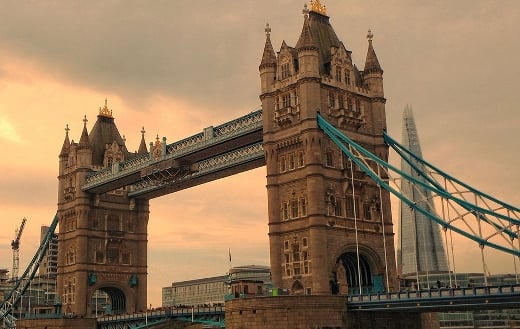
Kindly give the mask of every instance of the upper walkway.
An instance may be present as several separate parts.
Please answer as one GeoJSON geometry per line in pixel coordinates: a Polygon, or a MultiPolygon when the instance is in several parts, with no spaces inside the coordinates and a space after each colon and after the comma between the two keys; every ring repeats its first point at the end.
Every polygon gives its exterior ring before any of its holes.
{"type": "Polygon", "coordinates": [[[115,163],[110,167],[91,173],[82,187],[83,191],[93,193],[102,193],[129,186],[128,196],[136,198],[153,198],[234,174],[266,165],[262,144],[263,139],[262,110],[257,110],[248,114],[215,127],[211,126],[203,129],[200,133],[167,145],[165,137],[160,145],[161,149],[158,153],[152,152],[124,161],[115,163]]]}

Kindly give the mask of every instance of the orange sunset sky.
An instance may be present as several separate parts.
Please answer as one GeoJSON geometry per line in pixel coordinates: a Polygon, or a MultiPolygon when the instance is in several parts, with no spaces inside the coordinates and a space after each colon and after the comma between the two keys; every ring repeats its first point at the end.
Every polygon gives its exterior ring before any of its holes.
{"type": "MultiPolygon", "coordinates": [[[[0,166],[0,200],[2,227],[0,234],[0,268],[12,268],[11,240],[23,217],[28,219],[21,243],[21,273],[37,248],[41,225],[49,225],[56,211],[58,158],[68,123],[71,139],[79,140],[85,114],[89,130],[106,98],[129,150],[137,150],[143,125],[147,143],[162,135],[170,143],[258,109],[260,84],[258,69],[265,40],[264,26],[269,21],[273,45],[277,51],[284,39],[290,47],[295,45],[302,28],[304,1],[286,0],[108,1],[16,1],[0,0],[0,146],[3,156],[0,166]]],[[[401,136],[401,115],[407,103],[413,107],[424,156],[427,160],[471,185],[511,204],[520,205],[520,193],[517,186],[520,181],[518,148],[520,67],[518,62],[520,21],[520,2],[515,0],[487,1],[481,0],[435,1],[323,0],[337,35],[352,53],[354,62],[362,70],[368,45],[366,35],[369,27],[374,34],[374,47],[384,71],[388,131],[399,141],[401,136]]],[[[228,248],[232,254],[232,265],[269,265],[265,167],[150,201],[148,302],[155,306],[161,305],[161,289],[175,281],[225,274],[229,267],[228,248]]],[[[458,271],[481,271],[480,255],[475,244],[459,240],[458,271]]],[[[514,272],[511,256],[499,256],[490,252],[490,272],[495,273],[514,272]]]]}

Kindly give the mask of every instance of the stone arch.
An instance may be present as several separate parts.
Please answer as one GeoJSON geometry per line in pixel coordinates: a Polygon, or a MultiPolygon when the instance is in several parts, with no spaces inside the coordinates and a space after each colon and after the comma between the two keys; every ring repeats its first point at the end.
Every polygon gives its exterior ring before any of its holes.
{"type": "Polygon", "coordinates": [[[292,285],[291,290],[291,294],[294,295],[304,295],[304,288],[302,284],[299,280],[295,280],[292,285]]]}
{"type": "Polygon", "coordinates": [[[331,270],[333,279],[331,283],[331,289],[333,294],[353,294],[366,293],[381,292],[386,289],[381,286],[383,281],[382,273],[385,272],[381,269],[385,265],[376,252],[368,246],[362,245],[359,246],[359,265],[357,259],[357,251],[355,245],[347,245],[336,254],[336,261],[331,270]]]}
{"type": "Polygon", "coordinates": [[[92,289],[89,295],[89,306],[91,314],[97,313],[98,314],[112,314],[114,315],[127,313],[136,311],[131,309],[132,301],[133,297],[129,295],[127,289],[113,284],[103,284],[92,289]]]}

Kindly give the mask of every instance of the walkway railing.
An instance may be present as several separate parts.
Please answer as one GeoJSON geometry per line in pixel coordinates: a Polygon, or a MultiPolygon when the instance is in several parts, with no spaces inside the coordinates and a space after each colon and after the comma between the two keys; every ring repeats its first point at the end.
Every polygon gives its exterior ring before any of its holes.
{"type": "Polygon", "coordinates": [[[99,317],[97,318],[98,328],[114,328],[119,327],[110,324],[117,324],[120,326],[126,323],[157,323],[166,319],[176,319],[182,321],[202,323],[208,323],[210,322],[216,326],[224,325],[225,306],[215,306],[213,307],[173,308],[169,309],[135,313],[131,314],[112,315],[99,317]],[[220,318],[220,321],[209,321],[213,317],[220,318]]]}
{"type": "Polygon", "coordinates": [[[385,293],[378,293],[347,296],[347,302],[348,308],[352,310],[373,311],[379,309],[396,310],[426,308],[434,308],[441,309],[462,307],[463,306],[468,309],[492,307],[498,306],[505,307],[520,307],[520,284],[512,284],[514,285],[496,286],[488,286],[453,288],[434,288],[427,290],[409,291],[405,291],[385,293]]]}

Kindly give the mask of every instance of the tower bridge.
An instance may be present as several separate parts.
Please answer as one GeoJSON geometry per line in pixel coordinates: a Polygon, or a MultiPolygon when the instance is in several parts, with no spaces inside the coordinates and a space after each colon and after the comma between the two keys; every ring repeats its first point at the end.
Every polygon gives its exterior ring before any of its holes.
{"type": "MultiPolygon", "coordinates": [[[[270,40],[271,28],[267,25],[265,43],[259,67],[261,109],[221,125],[208,127],[198,134],[169,144],[165,138],[146,145],[144,128],[138,152],[129,152],[106,101],[89,133],[86,117],[79,142],[70,141],[68,127],[59,157],[58,208],[52,228],[59,222],[59,239],[57,293],[63,314],[89,318],[95,313],[91,297],[99,290],[109,294],[114,314],[133,314],[147,315],[147,224],[150,219],[149,200],[164,195],[261,166],[266,168],[270,258],[273,286],[290,290],[291,295],[277,298],[237,299],[225,303],[226,327],[275,328],[310,326],[318,328],[345,327],[351,312],[362,309],[380,310],[401,303],[416,315],[402,314],[394,323],[411,328],[421,328],[421,310],[414,310],[410,295],[393,299],[389,293],[400,291],[395,261],[394,234],[390,198],[391,193],[404,200],[413,211],[423,212],[428,219],[477,242],[479,246],[491,246],[518,257],[518,209],[497,201],[438,171],[446,181],[471,191],[476,202],[460,197],[460,190],[452,193],[422,172],[427,163],[413,164],[415,170],[423,174],[421,181],[403,174],[387,163],[391,146],[400,149],[387,134],[383,71],[375,52],[372,31],[367,32],[368,45],[363,71],[352,62],[352,53],[337,36],[320,1],[314,0],[309,7],[305,6],[302,31],[294,47],[284,42],[276,53],[270,40]],[[410,184],[427,188],[451,208],[456,217],[444,219],[409,200],[392,186],[395,172],[410,184]],[[480,225],[487,225],[496,231],[489,236],[456,226],[458,222],[468,223],[470,215],[480,225]],[[354,291],[357,296],[380,296],[375,298],[346,299],[354,291]],[[501,244],[493,239],[504,237],[514,242],[501,244]]],[[[16,304],[34,273],[29,268],[21,282],[2,306],[1,314],[7,327],[14,325],[10,307],[16,304]]],[[[520,297],[517,286],[508,291],[498,288],[515,306],[520,297]]],[[[372,328],[378,327],[370,317],[352,318],[353,323],[372,328]]],[[[383,311],[380,323],[395,321],[383,311]]],[[[441,303],[454,302],[447,297],[441,303]]],[[[401,150],[401,157],[410,156],[401,150]]]]}

